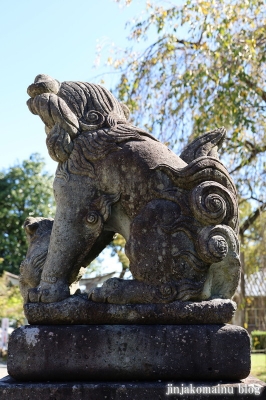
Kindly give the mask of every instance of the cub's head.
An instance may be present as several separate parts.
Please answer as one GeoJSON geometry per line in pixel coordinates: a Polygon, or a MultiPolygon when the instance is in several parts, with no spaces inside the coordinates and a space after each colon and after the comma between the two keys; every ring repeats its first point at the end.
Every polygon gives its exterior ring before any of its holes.
{"type": "MultiPolygon", "coordinates": [[[[48,251],[53,224],[53,219],[49,218],[33,217],[28,217],[25,221],[23,226],[27,237],[28,245],[28,250],[25,258],[22,262],[20,268],[20,275],[19,284],[21,293],[25,303],[28,303],[28,289],[37,287],[40,284],[41,276],[46,259],[48,251]]],[[[78,283],[86,269],[82,267],[78,270],[74,268],[74,269],[70,275],[69,280],[70,292],[71,294],[75,293],[79,286],[78,283]]]]}
{"type": "Polygon", "coordinates": [[[43,268],[46,258],[50,241],[50,237],[53,225],[53,219],[45,218],[40,218],[30,217],[25,220],[24,224],[24,228],[29,246],[27,252],[26,257],[21,264],[20,269],[20,290],[24,300],[27,303],[28,289],[36,287],[39,285],[43,268]]]}

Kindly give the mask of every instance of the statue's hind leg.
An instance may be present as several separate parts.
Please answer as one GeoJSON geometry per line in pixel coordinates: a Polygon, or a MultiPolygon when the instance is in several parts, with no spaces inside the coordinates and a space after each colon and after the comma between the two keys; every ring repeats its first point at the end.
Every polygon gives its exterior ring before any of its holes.
{"type": "Polygon", "coordinates": [[[116,278],[111,278],[104,283],[102,287],[93,289],[88,293],[88,298],[96,302],[101,302],[117,304],[125,304],[158,303],[167,303],[175,300],[177,293],[174,285],[166,284],[158,284],[160,285],[149,284],[135,279],[131,280],[127,280],[116,278]]]}
{"type": "Polygon", "coordinates": [[[180,207],[172,201],[157,199],[150,202],[132,222],[130,237],[126,245],[126,253],[130,261],[130,269],[134,279],[126,280],[114,278],[110,279],[100,288],[95,289],[88,295],[93,301],[114,303],[118,304],[151,302],[158,303],[165,303],[180,299],[196,298],[202,289],[206,274],[206,270],[193,269],[188,263],[188,259],[194,251],[194,244],[185,231],[184,227],[176,230],[176,221],[182,220],[180,207]]]}

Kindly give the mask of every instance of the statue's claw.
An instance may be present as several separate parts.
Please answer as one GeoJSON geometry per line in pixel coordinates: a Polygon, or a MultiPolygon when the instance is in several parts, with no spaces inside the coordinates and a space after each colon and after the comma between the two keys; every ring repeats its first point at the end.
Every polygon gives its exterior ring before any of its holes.
{"type": "Polygon", "coordinates": [[[101,288],[95,287],[97,288],[93,288],[88,294],[89,301],[90,300],[91,300],[95,302],[108,303],[108,299],[106,297],[105,290],[104,292],[101,288]]]}
{"type": "Polygon", "coordinates": [[[127,301],[126,300],[123,296],[125,282],[123,279],[115,278],[111,278],[104,282],[103,286],[94,288],[88,293],[88,298],[93,301],[96,302],[106,303],[123,304],[127,301]]]}
{"type": "Polygon", "coordinates": [[[34,302],[50,303],[55,302],[61,301],[70,296],[69,286],[65,283],[56,284],[56,285],[51,284],[44,282],[45,283],[41,283],[37,288],[29,289],[28,294],[28,301],[33,303],[34,302]]]}
{"type": "Polygon", "coordinates": [[[39,297],[40,293],[38,289],[39,288],[32,288],[28,290],[28,295],[27,302],[33,302],[31,303],[38,302],[39,302],[39,297]]]}

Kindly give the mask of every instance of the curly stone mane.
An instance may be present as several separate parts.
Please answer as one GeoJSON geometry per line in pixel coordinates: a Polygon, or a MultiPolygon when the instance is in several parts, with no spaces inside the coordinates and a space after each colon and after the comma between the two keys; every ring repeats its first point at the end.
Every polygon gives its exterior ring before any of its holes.
{"type": "MultiPolygon", "coordinates": [[[[61,163],[67,161],[74,148],[74,143],[78,138],[77,151],[81,150],[81,157],[87,158],[86,154],[89,151],[99,150],[103,157],[108,151],[114,151],[116,144],[129,140],[142,140],[141,137],[145,136],[150,138],[156,140],[153,136],[141,129],[134,126],[128,121],[129,113],[128,107],[117,101],[110,91],[103,87],[92,83],[72,82],[64,82],[60,84],[58,81],[46,75],[38,75],[33,84],[29,86],[28,93],[31,97],[27,103],[30,110],[33,114],[38,114],[44,123],[47,136],[46,142],[50,156],[56,161],[61,163]],[[88,146],[84,145],[88,137],[93,149],[88,150],[88,146]],[[101,137],[95,138],[99,129],[103,129],[101,137]]],[[[74,174],[78,169],[79,173],[85,172],[83,163],[79,166],[73,154],[73,166],[71,164],[74,174]]]]}

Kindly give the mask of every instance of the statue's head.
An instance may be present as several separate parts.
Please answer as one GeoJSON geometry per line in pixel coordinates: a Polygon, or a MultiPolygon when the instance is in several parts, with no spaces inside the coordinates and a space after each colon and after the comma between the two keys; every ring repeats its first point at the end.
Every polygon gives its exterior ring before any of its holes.
{"type": "Polygon", "coordinates": [[[76,82],[65,82],[61,83],[47,75],[41,74],[35,78],[34,83],[29,86],[27,91],[30,97],[27,103],[30,110],[33,114],[38,114],[44,123],[47,136],[47,145],[50,156],[56,161],[63,162],[67,160],[73,148],[73,140],[84,131],[94,131],[101,128],[113,128],[120,124],[126,124],[129,116],[129,109],[115,98],[112,93],[102,86],[90,83],[76,82]]]}

